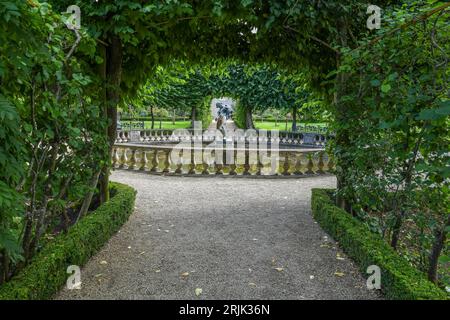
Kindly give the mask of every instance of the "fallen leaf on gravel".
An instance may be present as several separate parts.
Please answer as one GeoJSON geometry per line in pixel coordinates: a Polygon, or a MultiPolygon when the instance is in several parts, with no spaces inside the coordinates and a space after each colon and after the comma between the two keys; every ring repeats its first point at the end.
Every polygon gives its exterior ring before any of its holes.
{"type": "Polygon", "coordinates": [[[336,272],[333,274],[339,277],[343,277],[345,274],[341,272],[336,272]]]}
{"type": "Polygon", "coordinates": [[[144,251],[139,254],[141,255],[145,254],[145,251],[144,251]]]}
{"type": "Polygon", "coordinates": [[[200,296],[202,294],[203,290],[200,288],[196,288],[195,290],[195,294],[196,296],[200,296]]]}
{"type": "Polygon", "coordinates": [[[107,263],[108,262],[104,260],[99,263],[102,265],[106,265],[107,263]]]}
{"type": "Polygon", "coordinates": [[[186,277],[189,276],[189,272],[185,272],[181,274],[182,277],[186,277]]]}
{"type": "Polygon", "coordinates": [[[285,269],[281,267],[277,267],[277,268],[274,269],[278,271],[279,272],[281,272],[285,269]]]}
{"type": "Polygon", "coordinates": [[[256,286],[256,284],[254,283],[249,283],[249,286],[256,286]]]}
{"type": "Polygon", "coordinates": [[[162,271],[160,270],[155,270],[155,273],[160,273],[162,271]]]}
{"type": "Polygon", "coordinates": [[[96,278],[100,277],[104,274],[96,274],[95,277],[96,278]]]}
{"type": "Polygon", "coordinates": [[[343,258],[338,252],[336,256],[337,260],[345,260],[345,258],[343,258]]]}

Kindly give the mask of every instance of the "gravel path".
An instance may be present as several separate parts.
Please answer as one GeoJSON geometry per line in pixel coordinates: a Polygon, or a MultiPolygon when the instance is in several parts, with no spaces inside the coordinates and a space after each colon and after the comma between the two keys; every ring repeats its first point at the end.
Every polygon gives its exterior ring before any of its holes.
{"type": "Polygon", "coordinates": [[[335,179],[331,177],[320,177],[297,179],[237,179],[151,176],[143,173],[119,171],[113,174],[113,180],[131,185],[138,190],[135,214],[97,255],[92,258],[82,270],[82,290],[70,290],[64,289],[58,294],[57,299],[378,299],[378,295],[366,289],[364,279],[353,264],[310,216],[310,190],[314,187],[334,187],[335,179]]]}

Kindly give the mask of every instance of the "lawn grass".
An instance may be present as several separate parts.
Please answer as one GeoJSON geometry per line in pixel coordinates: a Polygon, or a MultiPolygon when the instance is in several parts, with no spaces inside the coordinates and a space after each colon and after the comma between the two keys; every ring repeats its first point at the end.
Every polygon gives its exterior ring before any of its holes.
{"type": "MultiPolygon", "coordinates": [[[[266,122],[254,121],[254,124],[257,129],[271,130],[275,130],[286,131],[286,122],[278,122],[276,127],[275,122],[266,122]]],[[[302,131],[300,130],[306,126],[304,125],[309,125],[322,127],[326,127],[328,125],[325,123],[298,123],[297,126],[300,131],[302,131]]],[[[292,122],[288,122],[287,125],[287,131],[291,131],[292,129],[292,122]]]]}
{"type": "MultiPolygon", "coordinates": [[[[191,121],[177,121],[174,123],[171,121],[155,121],[154,124],[154,129],[185,129],[190,128],[191,124],[191,121]],[[161,128],[160,126],[161,123],[161,128]]],[[[122,124],[122,129],[126,130],[130,128],[129,127],[130,121],[123,121],[122,124]]],[[[151,129],[151,121],[144,121],[144,129],[147,130],[151,129]]],[[[134,123],[140,123],[140,121],[132,121],[134,123]]]]}
{"type": "MultiPolygon", "coordinates": [[[[175,121],[175,124],[171,121],[155,121],[154,125],[154,129],[186,129],[191,127],[191,121],[175,121]]],[[[286,122],[278,122],[277,125],[273,122],[267,121],[266,122],[254,121],[256,129],[275,130],[286,131],[286,122]]],[[[299,123],[298,125],[299,131],[307,125],[316,126],[325,128],[328,125],[325,123],[299,123]]],[[[129,127],[130,121],[122,121],[122,129],[126,130],[130,128],[129,127]]],[[[151,121],[144,121],[144,129],[147,130],[151,129],[151,121]]],[[[292,122],[288,122],[287,131],[291,131],[292,127],[292,122]]],[[[140,123],[140,121],[132,121],[132,123],[140,123]]]]}

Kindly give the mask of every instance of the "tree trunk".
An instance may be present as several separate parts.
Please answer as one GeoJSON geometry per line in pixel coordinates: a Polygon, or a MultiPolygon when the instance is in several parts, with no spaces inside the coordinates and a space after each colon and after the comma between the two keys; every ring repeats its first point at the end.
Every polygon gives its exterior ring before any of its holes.
{"type": "Polygon", "coordinates": [[[251,108],[247,107],[245,109],[245,128],[248,129],[255,129],[253,121],[252,112],[251,108]]]}
{"type": "Polygon", "coordinates": [[[153,104],[150,108],[151,120],[151,128],[153,131],[154,127],[154,123],[155,119],[154,120],[154,115],[153,104]]]}
{"type": "Polygon", "coordinates": [[[2,250],[1,253],[1,257],[2,257],[0,265],[0,286],[3,282],[4,283],[9,280],[9,270],[10,260],[8,255],[6,252],[6,250],[2,250]]]}
{"type": "Polygon", "coordinates": [[[192,106],[191,113],[191,127],[194,128],[194,123],[196,120],[196,107],[194,106],[192,106]]]}
{"type": "MultiPolygon", "coordinates": [[[[402,206],[406,201],[405,193],[411,190],[412,177],[415,160],[417,156],[418,149],[420,145],[420,139],[417,141],[414,153],[414,158],[404,162],[403,167],[403,175],[405,183],[399,200],[394,208],[396,208],[398,203],[402,206]]],[[[399,211],[396,215],[392,235],[391,241],[391,245],[393,249],[397,249],[401,228],[407,212],[401,207],[399,211]]],[[[404,152],[409,153],[410,146],[411,128],[407,132],[404,143],[404,152]]],[[[409,120],[407,123],[409,124],[409,120]]]]}
{"type": "Polygon", "coordinates": [[[446,241],[446,230],[450,225],[450,215],[449,215],[446,222],[442,228],[437,231],[435,235],[435,239],[433,245],[430,255],[429,260],[428,279],[432,282],[437,284],[438,280],[438,276],[437,275],[439,258],[442,250],[446,241]]]}
{"type": "Polygon", "coordinates": [[[97,171],[91,179],[89,186],[90,189],[87,194],[86,194],[79,212],[77,218],[77,222],[83,217],[85,216],[88,211],[90,206],[95,192],[95,188],[98,182],[101,171],[97,171]]]}
{"type": "Polygon", "coordinates": [[[293,111],[292,118],[293,116],[292,128],[292,132],[296,132],[297,130],[297,105],[294,105],[293,108],[292,113],[293,111]]]}
{"type": "MultiPolygon", "coordinates": [[[[106,46],[100,43],[98,47],[99,54],[103,60],[98,69],[98,73],[102,81],[101,96],[101,107],[103,119],[107,119],[108,118],[107,94],[106,96],[107,88],[107,55],[106,46]]],[[[100,203],[104,203],[109,200],[108,180],[109,168],[106,164],[102,169],[101,174],[99,178],[99,191],[100,203]]],[[[108,159],[110,155],[105,153],[105,158],[108,159]]],[[[105,131],[105,135],[108,135],[108,130],[106,127],[105,131]]]]}
{"type": "Polygon", "coordinates": [[[109,190],[110,162],[113,147],[116,138],[117,122],[117,107],[120,100],[120,89],[122,70],[122,63],[123,59],[122,44],[120,38],[114,35],[110,39],[109,45],[106,49],[106,104],[106,114],[108,121],[107,135],[109,144],[108,146],[107,165],[104,166],[101,177],[101,199],[105,202],[110,200],[109,190]]]}
{"type": "MultiPolygon", "coordinates": [[[[335,83],[335,92],[334,101],[337,123],[345,124],[348,120],[350,111],[347,103],[341,101],[344,96],[346,95],[348,75],[346,74],[340,73],[336,76],[335,83]]],[[[351,167],[351,158],[343,152],[336,152],[335,155],[337,161],[336,170],[338,192],[352,184],[347,177],[347,168],[351,167]]],[[[346,146],[350,146],[350,134],[349,130],[338,126],[335,137],[335,141],[340,150],[345,150],[346,146]]],[[[341,47],[348,47],[348,34],[347,25],[344,20],[338,22],[337,28],[341,47]]],[[[337,205],[348,212],[352,211],[349,201],[339,194],[336,198],[337,205]]],[[[336,53],[336,69],[338,69],[341,63],[341,57],[340,53],[336,53]]]]}

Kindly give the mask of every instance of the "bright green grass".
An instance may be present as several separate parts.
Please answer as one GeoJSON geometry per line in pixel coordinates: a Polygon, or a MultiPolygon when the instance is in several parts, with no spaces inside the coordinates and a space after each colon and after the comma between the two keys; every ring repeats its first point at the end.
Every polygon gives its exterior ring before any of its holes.
{"type": "MultiPolygon", "coordinates": [[[[275,125],[275,122],[264,122],[254,121],[254,124],[257,129],[274,130],[278,130],[285,131],[286,129],[286,122],[278,122],[278,126],[275,125]]],[[[298,123],[297,126],[300,131],[306,125],[310,125],[322,127],[326,127],[328,125],[325,123],[306,123],[308,124],[302,123],[298,123]]],[[[292,122],[288,122],[287,126],[287,130],[290,131],[292,128],[292,122]]]]}
{"type": "MultiPolygon", "coordinates": [[[[253,121],[257,129],[273,130],[277,130],[286,131],[286,122],[278,122],[278,125],[276,127],[275,122],[265,122],[253,121]]],[[[161,129],[186,129],[191,127],[191,121],[176,121],[173,125],[172,121],[161,121],[161,129]]],[[[304,124],[306,123],[301,123],[297,125],[300,131],[306,125],[312,125],[321,127],[325,127],[328,125],[325,123],[312,123],[304,124]]],[[[151,121],[144,121],[145,128],[146,130],[151,129],[151,121]]],[[[128,125],[131,121],[122,121],[123,129],[129,129],[128,125]]],[[[160,129],[160,121],[155,121],[154,125],[154,129],[160,129]]],[[[291,132],[292,126],[292,122],[288,122],[287,130],[291,132]]],[[[133,121],[133,123],[139,123],[139,121],[133,121]]]]}
{"type": "MultiPolygon", "coordinates": [[[[173,121],[162,121],[161,124],[161,129],[183,129],[190,128],[191,124],[191,121],[176,121],[173,125],[173,121]]],[[[151,121],[144,121],[144,125],[146,130],[151,128],[151,121]]],[[[128,129],[130,128],[126,126],[131,122],[129,121],[123,121],[122,124],[124,130],[128,129]]],[[[155,120],[154,125],[154,129],[160,129],[160,122],[155,120]]],[[[139,123],[139,121],[133,121],[133,123],[139,123]]]]}

